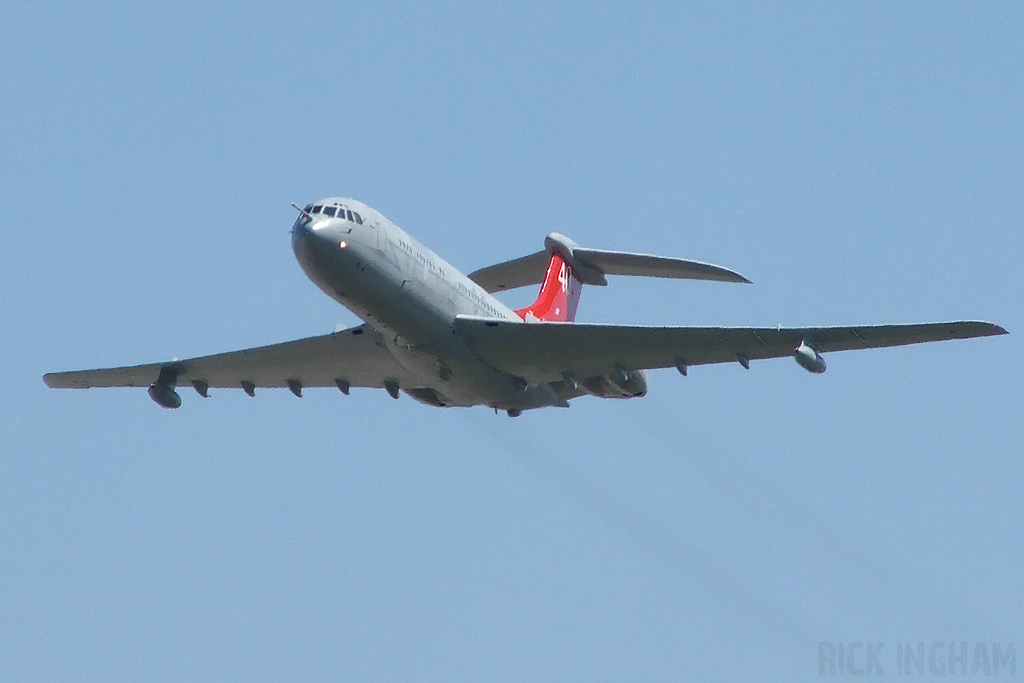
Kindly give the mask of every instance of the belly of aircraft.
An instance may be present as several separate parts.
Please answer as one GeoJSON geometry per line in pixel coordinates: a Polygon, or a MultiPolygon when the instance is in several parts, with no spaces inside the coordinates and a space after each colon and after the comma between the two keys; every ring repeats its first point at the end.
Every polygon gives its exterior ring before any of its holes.
{"type": "Polygon", "coordinates": [[[458,311],[454,302],[411,272],[383,267],[381,261],[370,258],[358,258],[353,251],[337,259],[317,259],[315,281],[329,295],[352,311],[380,333],[386,348],[404,368],[418,380],[414,385],[400,387],[409,395],[425,403],[442,406],[468,406],[477,405],[504,406],[522,390],[521,383],[485,364],[475,357],[460,337],[453,333],[452,323],[458,311]]]}

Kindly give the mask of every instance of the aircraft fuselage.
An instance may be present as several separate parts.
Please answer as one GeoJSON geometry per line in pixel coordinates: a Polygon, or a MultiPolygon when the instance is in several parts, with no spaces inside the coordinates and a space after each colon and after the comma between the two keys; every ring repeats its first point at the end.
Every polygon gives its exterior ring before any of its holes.
{"type": "Polygon", "coordinates": [[[464,406],[484,404],[503,409],[527,408],[564,403],[547,387],[532,387],[477,360],[461,336],[452,332],[457,314],[522,321],[516,313],[373,208],[351,199],[331,198],[317,206],[333,202],[360,217],[360,222],[321,214],[301,214],[292,227],[293,250],[306,275],[326,293],[380,333],[387,348],[401,365],[419,378],[421,387],[402,387],[417,399],[433,402],[429,393],[414,393],[420,389],[431,389],[443,405],[464,406]]]}

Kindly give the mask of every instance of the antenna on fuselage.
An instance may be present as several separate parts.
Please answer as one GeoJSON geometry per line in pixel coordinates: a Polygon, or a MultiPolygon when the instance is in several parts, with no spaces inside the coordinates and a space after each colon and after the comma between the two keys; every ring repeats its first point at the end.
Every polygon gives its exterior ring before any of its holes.
{"type": "Polygon", "coordinates": [[[292,201],[291,206],[294,208],[307,218],[307,219],[312,220],[312,215],[304,209],[299,207],[292,201]]]}

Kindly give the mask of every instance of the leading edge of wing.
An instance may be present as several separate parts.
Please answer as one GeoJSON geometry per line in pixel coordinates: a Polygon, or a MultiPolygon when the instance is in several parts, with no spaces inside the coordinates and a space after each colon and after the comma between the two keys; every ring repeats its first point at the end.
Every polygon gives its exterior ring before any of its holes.
{"type": "Polygon", "coordinates": [[[814,328],[720,328],[621,326],[583,323],[524,323],[460,316],[455,323],[478,358],[500,370],[535,382],[558,380],[567,372],[584,377],[607,373],[617,364],[632,369],[648,369],[733,362],[792,356],[801,342],[806,342],[822,353],[1007,334],[1003,328],[988,322],[966,321],[921,324],[814,328]]]}
{"type": "Polygon", "coordinates": [[[169,366],[177,371],[177,384],[186,386],[193,381],[205,382],[209,388],[240,388],[243,380],[261,388],[289,387],[289,381],[299,381],[303,387],[335,387],[339,378],[353,387],[383,387],[385,379],[402,380],[406,372],[388,351],[377,343],[375,331],[364,325],[329,334],[260,347],[188,359],[115,368],[49,373],[42,378],[48,387],[56,388],[146,387],[155,382],[162,369],[169,366]]]}

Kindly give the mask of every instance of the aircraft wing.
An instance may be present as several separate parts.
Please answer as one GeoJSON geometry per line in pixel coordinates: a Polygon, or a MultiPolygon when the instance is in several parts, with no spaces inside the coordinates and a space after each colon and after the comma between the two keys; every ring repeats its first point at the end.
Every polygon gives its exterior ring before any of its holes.
{"type": "Polygon", "coordinates": [[[531,382],[548,382],[562,379],[567,372],[580,379],[611,372],[616,364],[634,370],[738,362],[792,356],[804,340],[819,353],[894,346],[926,342],[1005,334],[1005,329],[991,323],[971,321],[905,325],[778,329],[774,328],[697,328],[624,326],[572,323],[519,323],[502,320],[460,316],[455,323],[475,354],[485,362],[504,372],[521,377],[531,382]]]}
{"type": "Polygon", "coordinates": [[[384,347],[378,344],[378,335],[365,325],[325,335],[255,348],[189,359],[118,368],[51,373],[43,377],[50,388],[131,387],[147,387],[158,379],[162,370],[169,367],[176,371],[177,385],[187,387],[194,380],[212,388],[242,388],[242,382],[250,383],[257,388],[289,387],[289,381],[299,381],[302,387],[338,387],[337,380],[342,380],[352,387],[383,388],[385,380],[396,380],[400,385],[407,372],[384,347]]]}

